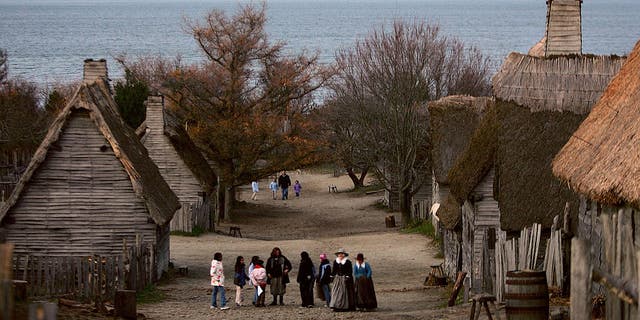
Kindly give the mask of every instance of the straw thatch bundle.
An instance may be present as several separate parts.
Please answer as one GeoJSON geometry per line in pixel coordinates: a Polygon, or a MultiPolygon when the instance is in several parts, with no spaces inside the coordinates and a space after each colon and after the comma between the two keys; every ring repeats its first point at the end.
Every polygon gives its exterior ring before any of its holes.
{"type": "Polygon", "coordinates": [[[504,62],[500,70],[492,80],[495,97],[505,101],[512,101],[520,105],[529,107],[532,111],[570,111],[580,114],[588,113],[597,101],[611,79],[619,70],[625,59],[617,56],[599,56],[587,55],[555,56],[547,58],[535,57],[518,53],[511,53],[504,62]]]}
{"type": "Polygon", "coordinates": [[[539,223],[546,227],[551,226],[556,215],[562,216],[566,201],[570,203],[570,215],[575,216],[578,210],[578,196],[572,192],[554,176],[551,170],[551,163],[554,156],[566,142],[585,116],[567,112],[542,111],[538,112],[531,112],[526,108],[510,103],[498,102],[498,120],[500,124],[496,154],[496,199],[499,203],[501,226],[503,230],[519,230],[534,223],[539,223]]]}
{"type": "Polygon", "coordinates": [[[477,127],[481,117],[482,113],[488,104],[492,102],[491,98],[485,97],[475,97],[458,95],[445,97],[433,102],[429,102],[430,125],[432,144],[432,162],[434,174],[437,182],[443,184],[448,184],[448,173],[450,169],[469,143],[471,136],[477,127]]]}
{"type": "Polygon", "coordinates": [[[66,123],[74,112],[88,112],[90,118],[107,141],[129,177],[136,195],[144,201],[150,216],[156,224],[162,226],[169,222],[180,205],[177,198],[163,179],[156,166],[149,158],[145,148],[123,121],[118,113],[116,104],[111,96],[109,86],[104,77],[91,82],[87,81],[81,85],[69,102],[52,123],[43,141],[35,153],[27,169],[16,186],[11,196],[0,208],[0,222],[4,218],[10,208],[14,206],[38,169],[45,162],[49,149],[56,148],[56,143],[60,138],[66,123]]]}
{"type": "Polygon", "coordinates": [[[612,80],[602,97],[593,110],[553,161],[553,172],[561,179],[565,181],[574,189],[604,204],[615,205],[625,203],[640,206],[640,162],[638,158],[640,150],[640,43],[639,41],[617,76],[612,80]]]}

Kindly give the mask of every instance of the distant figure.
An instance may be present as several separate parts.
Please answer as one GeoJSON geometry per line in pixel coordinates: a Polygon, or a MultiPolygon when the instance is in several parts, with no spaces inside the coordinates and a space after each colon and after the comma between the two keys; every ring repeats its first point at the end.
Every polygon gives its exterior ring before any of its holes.
{"type": "Polygon", "coordinates": [[[277,178],[274,177],[273,181],[270,183],[269,187],[272,193],[273,200],[276,200],[277,198],[278,185],[277,178]]]}
{"type": "MultiPolygon", "coordinates": [[[[257,263],[260,260],[258,256],[254,256],[251,258],[251,262],[249,266],[248,271],[249,277],[254,269],[257,263]]],[[[254,294],[252,302],[253,305],[256,305],[258,296],[257,293],[257,287],[254,291],[254,294]]],[[[252,284],[255,288],[256,284],[251,280],[251,276],[250,278],[251,286],[252,284]]]]}
{"type": "Polygon", "coordinates": [[[364,256],[362,253],[358,253],[354,267],[355,288],[356,304],[357,309],[370,310],[377,308],[377,301],[373,284],[371,266],[366,262],[364,262],[364,256]]]}
{"type": "Polygon", "coordinates": [[[252,181],[251,183],[252,189],[253,195],[252,193],[251,199],[253,200],[257,200],[257,195],[259,191],[258,181],[252,181]]]}
{"type": "Polygon", "coordinates": [[[278,184],[282,190],[282,200],[287,200],[288,198],[288,189],[291,184],[291,180],[289,176],[287,175],[286,171],[283,170],[279,178],[278,179],[278,184]]]}
{"type": "Polygon", "coordinates": [[[302,189],[301,185],[298,180],[296,180],[294,186],[293,186],[296,198],[297,197],[299,197],[302,189]]]}
{"type": "Polygon", "coordinates": [[[309,255],[305,250],[301,254],[301,258],[297,277],[297,281],[300,287],[301,303],[302,307],[312,308],[314,304],[313,293],[314,284],[315,278],[315,269],[312,261],[309,255]]]}
{"type": "Polygon", "coordinates": [[[226,301],[224,283],[224,273],[222,261],[222,253],[216,252],[213,259],[211,263],[210,273],[211,279],[211,284],[213,287],[211,304],[210,308],[212,309],[217,308],[217,296],[219,292],[221,295],[221,303],[220,310],[226,310],[230,308],[226,306],[226,301]]]}
{"type": "Polygon", "coordinates": [[[267,275],[266,271],[263,266],[264,266],[264,262],[262,260],[258,260],[255,262],[254,269],[251,271],[250,276],[251,282],[253,283],[257,295],[257,299],[255,305],[257,307],[265,307],[265,291],[267,283],[267,275]]]}
{"type": "Polygon", "coordinates": [[[329,185],[328,187],[329,191],[329,193],[337,193],[338,191],[337,186],[332,184],[333,185],[329,185]]]}
{"type": "Polygon", "coordinates": [[[337,256],[333,264],[332,271],[332,276],[334,277],[330,306],[335,311],[344,311],[355,310],[355,303],[353,279],[353,269],[351,261],[347,258],[348,254],[345,250],[341,248],[335,254],[337,256]]]}
{"type": "Polygon", "coordinates": [[[270,291],[273,297],[273,302],[269,305],[275,305],[278,303],[277,299],[279,296],[279,301],[280,305],[284,305],[283,296],[286,292],[286,284],[289,283],[289,278],[288,274],[292,268],[290,261],[286,257],[282,255],[281,250],[276,246],[272,251],[270,258],[267,260],[266,269],[268,280],[267,280],[270,285],[270,291]]]}
{"type": "Polygon", "coordinates": [[[331,300],[330,284],[332,280],[331,275],[331,265],[325,253],[319,255],[321,261],[320,264],[317,277],[317,285],[321,287],[323,295],[320,299],[326,301],[326,306],[329,307],[331,300]]]}
{"type": "Polygon", "coordinates": [[[245,268],[244,258],[242,256],[238,256],[236,260],[235,266],[234,279],[234,284],[236,288],[235,302],[237,307],[241,306],[243,301],[242,292],[243,287],[246,285],[246,280],[250,280],[246,273],[245,268]]]}

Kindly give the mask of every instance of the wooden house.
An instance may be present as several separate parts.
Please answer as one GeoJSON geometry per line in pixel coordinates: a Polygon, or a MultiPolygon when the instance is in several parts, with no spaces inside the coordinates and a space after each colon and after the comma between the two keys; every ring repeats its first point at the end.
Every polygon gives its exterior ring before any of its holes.
{"type": "Polygon", "coordinates": [[[437,216],[440,223],[439,233],[443,239],[444,271],[449,277],[455,277],[456,273],[462,270],[461,258],[462,230],[458,212],[460,210],[459,206],[445,204],[449,194],[449,185],[448,172],[469,143],[471,136],[477,127],[486,106],[491,103],[491,99],[486,97],[456,96],[449,96],[429,103],[430,131],[432,146],[431,153],[433,172],[433,214],[437,216]]]}
{"type": "MultiPolygon", "coordinates": [[[[590,113],[556,156],[553,162],[553,173],[572,189],[582,195],[578,215],[578,227],[575,236],[585,242],[586,256],[590,250],[590,255],[587,259],[594,271],[603,274],[608,274],[619,283],[638,284],[638,256],[640,245],[640,190],[638,183],[640,176],[640,163],[637,158],[640,153],[640,42],[638,42],[621,70],[610,83],[601,98],[590,113]]],[[[611,291],[606,291],[606,319],[638,319],[637,307],[618,299],[626,294],[624,289],[617,286],[617,293],[623,292],[619,296],[611,291]]],[[[577,300],[576,304],[590,304],[592,298],[588,291],[576,292],[572,282],[572,306],[575,296],[587,294],[582,301],[577,300]]],[[[591,283],[592,273],[585,274],[586,285],[591,283]]],[[[596,292],[603,287],[595,286],[596,292]]]]}
{"type": "Polygon", "coordinates": [[[133,244],[139,234],[145,242],[153,245],[158,274],[167,269],[169,260],[169,222],[180,205],[178,199],[164,180],[133,131],[122,120],[112,97],[107,77],[105,60],[86,60],[84,68],[84,80],[68,103],[51,124],[43,141],[38,148],[11,196],[0,208],[0,227],[6,241],[15,244],[15,254],[25,254],[52,257],[121,254],[123,249],[123,240],[133,244]]]}
{"type": "Polygon", "coordinates": [[[194,227],[204,230],[211,230],[213,226],[212,210],[215,206],[217,177],[205,158],[188,135],[185,129],[174,114],[165,108],[163,96],[150,96],[146,102],[146,119],[137,130],[143,144],[148,151],[150,158],[154,161],[163,177],[180,200],[181,207],[174,216],[171,222],[171,231],[177,231],[192,232],[194,227]]]}
{"type": "MultiPolygon", "coordinates": [[[[556,215],[562,216],[566,203],[569,203],[570,216],[575,217],[578,211],[578,197],[554,177],[551,171],[551,161],[598,100],[611,78],[619,71],[624,59],[616,56],[570,55],[547,54],[534,56],[511,52],[492,81],[495,105],[487,110],[467,149],[451,170],[449,176],[452,197],[462,209],[458,219],[462,223],[463,255],[463,270],[470,273],[466,283],[474,291],[491,291],[495,286],[493,275],[495,269],[492,252],[497,231],[506,231],[509,236],[537,222],[547,229],[551,226],[556,215]]],[[[559,5],[562,1],[550,1],[550,16],[554,11],[553,3],[559,5]]],[[[444,202],[451,208],[456,208],[453,200],[444,202]]],[[[548,24],[553,25],[551,16],[548,24]]],[[[575,228],[574,218],[571,226],[575,228]]]]}

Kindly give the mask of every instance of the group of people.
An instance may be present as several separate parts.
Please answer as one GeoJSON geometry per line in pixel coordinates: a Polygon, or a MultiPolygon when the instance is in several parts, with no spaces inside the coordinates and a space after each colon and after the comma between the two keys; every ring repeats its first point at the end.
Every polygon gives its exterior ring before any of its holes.
{"type": "MultiPolygon", "coordinates": [[[[287,174],[286,171],[282,171],[279,177],[276,178],[274,177],[272,182],[269,184],[269,188],[272,194],[272,197],[275,201],[277,198],[278,190],[281,190],[281,200],[288,200],[289,188],[292,184],[291,179],[287,174]]],[[[252,187],[252,193],[251,200],[257,200],[257,196],[259,192],[259,186],[258,181],[252,181],[251,185],[252,187]]],[[[294,192],[296,197],[299,197],[301,193],[302,187],[299,181],[297,179],[293,185],[294,192]]]]}
{"type": "MultiPolygon", "coordinates": [[[[335,253],[336,257],[332,265],[325,253],[320,254],[320,262],[317,270],[308,252],[304,251],[300,254],[300,262],[296,280],[300,287],[301,307],[314,307],[314,285],[318,293],[319,298],[335,311],[370,310],[377,308],[377,302],[372,277],[372,271],[370,265],[366,262],[363,253],[357,253],[355,265],[349,260],[347,251],[340,249],[335,253]]],[[[236,288],[235,302],[237,307],[243,304],[242,288],[248,283],[254,287],[253,304],[257,307],[265,307],[266,288],[269,284],[269,290],[273,299],[270,305],[284,305],[283,298],[286,292],[287,283],[290,283],[289,274],[292,269],[290,261],[284,256],[279,248],[274,247],[266,263],[257,256],[253,256],[247,272],[245,268],[245,262],[242,256],[237,256],[234,270],[234,284],[236,288]]],[[[220,292],[220,310],[230,309],[226,305],[226,300],[224,286],[224,272],[222,264],[222,253],[216,252],[212,261],[210,273],[213,288],[212,295],[211,308],[217,308],[217,297],[220,292]]]]}

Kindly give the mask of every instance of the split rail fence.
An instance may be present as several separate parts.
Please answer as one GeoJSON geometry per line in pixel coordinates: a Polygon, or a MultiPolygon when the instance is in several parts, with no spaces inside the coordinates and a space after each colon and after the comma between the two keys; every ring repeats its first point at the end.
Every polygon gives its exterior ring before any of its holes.
{"type": "Polygon", "coordinates": [[[61,256],[14,255],[12,261],[13,279],[27,281],[27,296],[32,297],[64,297],[82,301],[100,302],[107,301],[112,301],[116,291],[123,289],[140,291],[150,284],[156,281],[156,263],[154,255],[154,249],[153,245],[139,244],[128,247],[125,242],[123,253],[119,255],[61,256]]]}

